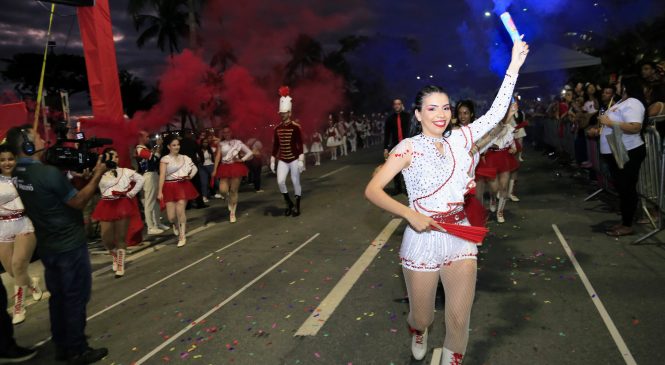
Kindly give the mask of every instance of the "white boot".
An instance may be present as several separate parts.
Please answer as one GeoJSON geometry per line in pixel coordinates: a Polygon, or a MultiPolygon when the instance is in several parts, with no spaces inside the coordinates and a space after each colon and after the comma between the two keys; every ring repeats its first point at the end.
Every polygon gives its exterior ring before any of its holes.
{"type": "Polygon", "coordinates": [[[126,250],[124,249],[119,249],[116,251],[117,257],[117,269],[115,272],[116,279],[117,278],[124,276],[125,270],[125,266],[126,250]]]}
{"type": "Polygon", "coordinates": [[[24,322],[26,313],[24,299],[25,301],[25,296],[26,286],[14,286],[14,294],[15,304],[13,308],[13,315],[12,324],[18,324],[24,322]]]}
{"type": "Polygon", "coordinates": [[[427,347],[428,331],[427,329],[423,332],[415,330],[412,330],[413,335],[412,338],[412,344],[411,348],[413,357],[417,360],[422,360],[427,353],[427,347]]]}
{"type": "Polygon", "coordinates": [[[230,223],[236,223],[237,219],[236,218],[236,207],[230,207],[230,223]]]}
{"type": "Polygon", "coordinates": [[[111,255],[113,261],[112,264],[112,270],[113,272],[117,272],[118,270],[118,261],[117,252],[114,248],[113,250],[109,250],[109,254],[111,255]]]}
{"type": "Polygon", "coordinates": [[[173,232],[175,236],[179,236],[179,231],[178,227],[176,223],[172,223],[173,232]]]}
{"type": "Polygon", "coordinates": [[[42,299],[43,293],[39,286],[39,281],[40,281],[38,277],[32,277],[31,280],[30,289],[32,293],[33,299],[33,300],[38,301],[42,299]]]}
{"type": "Polygon", "coordinates": [[[183,247],[186,243],[186,232],[185,234],[186,224],[184,223],[180,223],[179,226],[179,238],[178,242],[177,247],[183,247]]]}
{"type": "Polygon", "coordinates": [[[456,353],[444,347],[443,350],[440,365],[462,365],[462,361],[464,356],[464,354],[458,353],[456,353]]]}
{"type": "Polygon", "coordinates": [[[513,194],[514,184],[515,186],[515,181],[514,179],[510,179],[509,184],[509,188],[508,192],[510,200],[514,202],[519,202],[520,200],[518,197],[513,194]]]}
{"type": "Polygon", "coordinates": [[[496,212],[497,208],[496,198],[490,192],[489,207],[491,213],[496,212]]]}
{"type": "Polygon", "coordinates": [[[504,212],[505,207],[507,200],[506,198],[499,198],[499,201],[497,209],[497,222],[500,223],[505,223],[504,212]]]}

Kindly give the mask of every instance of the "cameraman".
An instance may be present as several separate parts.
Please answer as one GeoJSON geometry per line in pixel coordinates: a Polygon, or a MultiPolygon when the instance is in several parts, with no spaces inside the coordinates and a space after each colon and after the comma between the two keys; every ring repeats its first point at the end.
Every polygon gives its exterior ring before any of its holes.
{"type": "Polygon", "coordinates": [[[52,337],[56,348],[56,361],[67,361],[71,364],[88,364],[97,362],[109,354],[106,348],[93,349],[89,347],[85,336],[86,316],[86,306],[90,298],[92,281],[91,266],[87,245],[82,211],[96,192],[100,180],[107,168],[101,161],[101,155],[94,169],[92,178],[80,191],[75,189],[63,173],[57,167],[41,164],[40,159],[44,150],[44,142],[38,132],[33,130],[31,125],[11,128],[7,134],[7,143],[18,151],[17,165],[14,171],[18,192],[24,204],[27,215],[33,222],[37,239],[37,250],[45,269],[46,286],[50,292],[49,307],[52,337]]]}

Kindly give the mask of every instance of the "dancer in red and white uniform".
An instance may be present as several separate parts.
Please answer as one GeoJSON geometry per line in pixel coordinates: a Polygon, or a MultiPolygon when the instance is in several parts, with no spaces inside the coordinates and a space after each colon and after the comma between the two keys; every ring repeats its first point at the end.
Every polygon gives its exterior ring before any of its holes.
{"type": "Polygon", "coordinates": [[[331,161],[337,160],[337,149],[341,144],[341,138],[338,130],[335,125],[332,114],[329,114],[328,127],[325,132],[326,147],[329,151],[331,156],[331,161]]]}
{"type": "Polygon", "coordinates": [[[443,282],[445,294],[445,318],[446,332],[441,364],[461,364],[468,343],[470,313],[474,297],[477,267],[477,248],[475,244],[463,238],[475,236],[481,229],[470,227],[464,212],[464,197],[470,184],[468,156],[475,142],[491,131],[502,120],[509,105],[519,70],[528,54],[528,45],[518,40],[513,47],[512,60],[497,96],[488,113],[468,126],[452,131],[450,123],[452,118],[449,98],[440,87],[432,86],[425,87],[416,95],[415,114],[423,133],[403,140],[390,152],[387,161],[366,187],[366,196],[371,202],[393,214],[403,217],[410,222],[404,233],[400,254],[409,300],[410,310],[408,322],[413,331],[412,353],[417,360],[423,359],[427,352],[427,329],[433,321],[436,288],[439,280],[443,282]],[[399,173],[404,174],[409,200],[408,207],[386,194],[383,189],[399,173]],[[443,224],[447,231],[434,230],[430,228],[443,224]]]}
{"type": "MultiPolygon", "coordinates": [[[[486,165],[496,170],[497,174],[496,178],[489,182],[491,193],[491,198],[496,196],[498,200],[496,207],[496,217],[498,223],[505,223],[505,217],[504,212],[507,201],[509,198],[509,184],[511,176],[519,167],[519,163],[515,157],[517,150],[514,137],[514,128],[511,124],[510,121],[517,108],[516,103],[512,103],[503,121],[503,128],[500,132],[497,138],[492,141],[492,145],[485,154],[486,165]]],[[[493,211],[494,206],[491,199],[490,206],[490,210],[493,211]]]]}
{"type": "Polygon", "coordinates": [[[280,90],[280,95],[279,114],[282,122],[275,128],[273,142],[273,148],[270,163],[271,171],[277,175],[277,180],[280,192],[282,193],[287,206],[285,210],[285,215],[296,217],[300,215],[300,205],[302,193],[302,188],[300,182],[300,175],[305,169],[305,157],[303,149],[302,134],[300,126],[291,120],[292,98],[288,96],[289,92],[288,87],[283,86],[280,90]],[[291,199],[286,184],[286,177],[290,174],[294,189],[296,201],[295,206],[291,199]]]}
{"type": "Polygon", "coordinates": [[[236,210],[238,202],[238,192],[242,177],[248,176],[249,170],[245,164],[245,162],[253,158],[253,151],[241,141],[232,138],[232,132],[231,128],[227,126],[222,129],[222,139],[219,143],[214,163],[214,170],[213,175],[220,179],[219,191],[221,195],[227,199],[231,223],[236,223],[236,210]]]}
{"type": "MultiPolygon", "coordinates": [[[[105,172],[99,183],[99,189],[101,193],[101,199],[97,204],[92,214],[92,219],[101,223],[101,241],[113,259],[113,269],[116,277],[122,277],[125,272],[125,261],[127,244],[126,237],[131,217],[138,214],[138,206],[136,196],[144,186],[144,177],[132,169],[116,167],[105,172]]],[[[103,152],[106,159],[117,166],[118,156],[116,149],[108,148],[103,152]]]]}
{"type": "Polygon", "coordinates": [[[14,278],[14,305],[12,309],[13,314],[12,323],[17,324],[23,322],[26,316],[25,303],[26,292],[31,291],[34,300],[41,300],[42,292],[39,286],[37,277],[30,278],[28,271],[29,264],[36,246],[36,240],[31,220],[25,215],[23,204],[18,194],[12,178],[12,173],[16,164],[15,154],[8,145],[4,144],[0,146],[0,261],[6,272],[14,278]]]}
{"type": "Polygon", "coordinates": [[[174,234],[178,237],[178,247],[183,247],[186,243],[186,205],[188,200],[192,200],[199,196],[190,180],[197,174],[197,168],[191,159],[187,156],[179,154],[180,148],[180,142],[176,136],[170,135],[165,139],[164,144],[165,148],[162,153],[162,157],[160,161],[160,175],[158,199],[164,203],[166,207],[168,220],[172,225],[174,234]]]}
{"type": "Polygon", "coordinates": [[[323,138],[321,134],[317,131],[312,134],[311,141],[312,141],[310,151],[314,156],[315,158],[315,166],[319,166],[321,163],[321,159],[320,154],[324,151],[323,148],[322,141],[323,143],[323,138]]]}

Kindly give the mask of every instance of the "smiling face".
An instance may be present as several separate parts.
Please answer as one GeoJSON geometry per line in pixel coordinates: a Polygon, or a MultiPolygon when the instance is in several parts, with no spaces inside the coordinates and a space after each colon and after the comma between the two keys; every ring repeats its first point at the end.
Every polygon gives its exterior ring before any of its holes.
{"type": "Polygon", "coordinates": [[[11,176],[14,168],[16,164],[15,155],[11,152],[4,152],[0,153],[0,171],[3,175],[7,176],[11,176]]]}
{"type": "Polygon", "coordinates": [[[458,121],[460,125],[468,125],[470,122],[473,115],[467,106],[460,106],[457,113],[458,117],[458,121]]]}
{"type": "Polygon", "coordinates": [[[232,137],[232,133],[231,128],[227,127],[226,127],[222,129],[222,136],[223,140],[229,141],[232,137]]]}
{"type": "Polygon", "coordinates": [[[170,153],[174,154],[178,154],[180,149],[180,142],[178,139],[174,139],[168,146],[170,153]]]}
{"type": "Polygon", "coordinates": [[[451,120],[452,114],[449,99],[445,93],[435,92],[424,97],[422,103],[422,109],[415,112],[416,117],[421,124],[422,128],[424,134],[431,137],[441,137],[446,129],[451,120]]]}

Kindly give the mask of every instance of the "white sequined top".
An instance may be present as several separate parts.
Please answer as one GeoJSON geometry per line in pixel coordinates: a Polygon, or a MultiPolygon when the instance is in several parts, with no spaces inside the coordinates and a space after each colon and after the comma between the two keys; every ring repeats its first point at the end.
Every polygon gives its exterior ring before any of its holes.
{"type": "Polygon", "coordinates": [[[166,164],[166,172],[165,181],[170,181],[186,179],[186,178],[191,177],[196,174],[197,168],[189,157],[184,155],[179,155],[175,158],[170,155],[167,155],[161,158],[160,163],[166,164]]]}
{"type": "Polygon", "coordinates": [[[239,140],[235,140],[224,141],[219,142],[219,147],[221,151],[221,159],[220,163],[227,164],[234,163],[238,156],[241,150],[245,153],[242,159],[243,162],[248,160],[252,158],[253,156],[252,150],[239,140]]]}
{"type": "Polygon", "coordinates": [[[452,131],[448,137],[434,138],[421,134],[411,138],[407,138],[400,142],[390,153],[397,157],[410,157],[411,161],[409,166],[402,170],[409,198],[409,204],[410,208],[429,216],[449,213],[464,204],[464,196],[467,191],[474,186],[472,177],[477,158],[477,154],[469,157],[469,152],[474,143],[484,136],[497,124],[503,120],[510,102],[517,76],[506,75],[495,99],[489,111],[470,125],[452,131]],[[435,144],[439,142],[443,144],[444,154],[440,153],[435,144]]]}
{"type": "Polygon", "coordinates": [[[25,210],[12,179],[3,175],[0,175],[0,216],[9,216],[14,214],[21,213],[25,210]]]}
{"type": "Polygon", "coordinates": [[[122,168],[115,169],[116,176],[114,176],[113,171],[107,171],[102,177],[99,184],[99,188],[103,199],[115,199],[119,197],[116,193],[121,193],[126,194],[127,197],[132,198],[140,192],[144,183],[144,178],[134,170],[122,168]]]}
{"type": "Polygon", "coordinates": [[[492,141],[491,146],[492,149],[502,149],[509,148],[515,144],[514,141],[515,137],[514,133],[515,129],[511,124],[505,124],[502,130],[497,137],[497,138],[492,141]]]}

